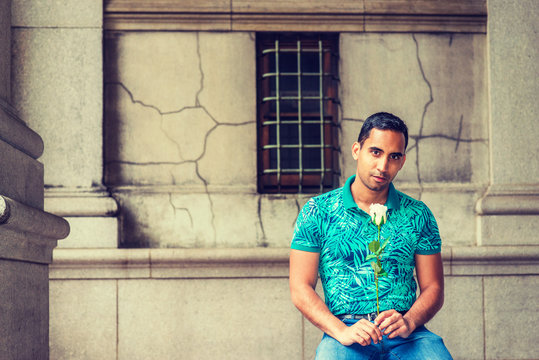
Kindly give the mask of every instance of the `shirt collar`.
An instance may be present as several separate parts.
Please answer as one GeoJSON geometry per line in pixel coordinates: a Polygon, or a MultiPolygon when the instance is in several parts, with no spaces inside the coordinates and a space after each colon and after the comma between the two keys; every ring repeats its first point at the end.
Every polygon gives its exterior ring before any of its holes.
{"type": "MultiPolygon", "coordinates": [[[[343,202],[346,209],[358,208],[358,207],[353,198],[351,191],[351,186],[355,179],[356,175],[352,175],[354,176],[349,177],[346,182],[343,188],[343,202]]],[[[399,209],[400,205],[400,199],[398,195],[397,191],[392,183],[389,183],[388,196],[387,200],[385,204],[389,209],[395,209],[393,210],[399,209]]]]}

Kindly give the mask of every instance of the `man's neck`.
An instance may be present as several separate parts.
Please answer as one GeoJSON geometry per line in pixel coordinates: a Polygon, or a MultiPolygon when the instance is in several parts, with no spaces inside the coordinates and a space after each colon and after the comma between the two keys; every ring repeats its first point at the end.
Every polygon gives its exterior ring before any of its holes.
{"type": "Polygon", "coordinates": [[[379,203],[380,204],[385,204],[387,200],[389,187],[387,187],[383,190],[379,191],[375,191],[367,188],[357,177],[351,186],[351,192],[354,200],[358,207],[365,211],[365,212],[369,213],[369,208],[371,204],[379,203]]]}

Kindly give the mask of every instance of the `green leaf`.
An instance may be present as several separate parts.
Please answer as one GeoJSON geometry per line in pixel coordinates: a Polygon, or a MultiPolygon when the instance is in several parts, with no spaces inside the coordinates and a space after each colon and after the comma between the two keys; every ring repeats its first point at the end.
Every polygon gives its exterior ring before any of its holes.
{"type": "Polygon", "coordinates": [[[377,256],[373,254],[369,254],[365,259],[366,261],[371,259],[375,259],[376,257],[377,256]]]}
{"type": "Polygon", "coordinates": [[[369,250],[374,253],[375,253],[379,250],[380,246],[380,245],[379,241],[375,240],[374,240],[370,243],[369,244],[369,250]]]}
{"type": "Polygon", "coordinates": [[[388,276],[388,274],[385,270],[381,269],[381,272],[378,273],[379,278],[380,277],[384,277],[388,276]]]}

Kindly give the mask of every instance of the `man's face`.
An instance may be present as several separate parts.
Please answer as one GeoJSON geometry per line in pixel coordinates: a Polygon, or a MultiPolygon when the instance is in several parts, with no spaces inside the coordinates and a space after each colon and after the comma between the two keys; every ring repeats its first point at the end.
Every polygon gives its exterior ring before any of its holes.
{"type": "Polygon", "coordinates": [[[388,130],[381,130],[373,128],[362,146],[357,142],[353,143],[352,150],[353,158],[357,161],[356,178],[360,180],[365,187],[373,191],[384,191],[395,177],[405,162],[405,139],[403,134],[399,132],[388,130]]]}

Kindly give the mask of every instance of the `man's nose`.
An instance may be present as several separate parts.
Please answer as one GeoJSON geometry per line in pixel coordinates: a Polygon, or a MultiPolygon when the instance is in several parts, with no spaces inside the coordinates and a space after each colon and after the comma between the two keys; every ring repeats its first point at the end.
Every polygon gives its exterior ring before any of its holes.
{"type": "Polygon", "coordinates": [[[378,167],[378,171],[382,172],[386,172],[388,168],[389,162],[389,161],[388,157],[381,157],[378,162],[377,167],[378,167]]]}

